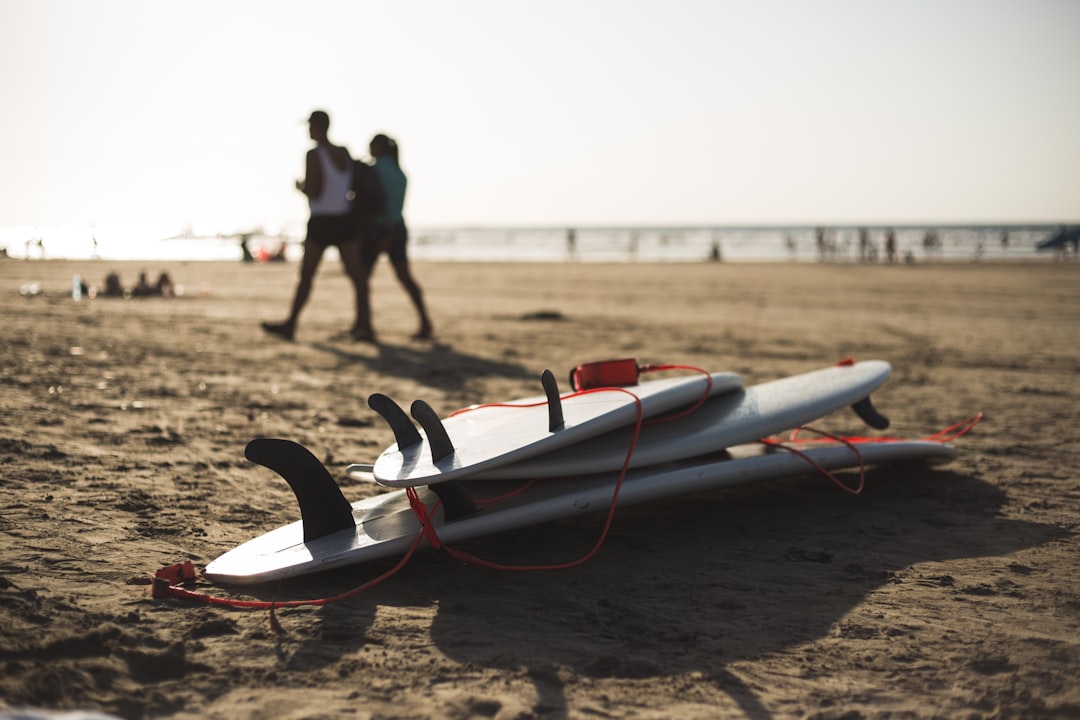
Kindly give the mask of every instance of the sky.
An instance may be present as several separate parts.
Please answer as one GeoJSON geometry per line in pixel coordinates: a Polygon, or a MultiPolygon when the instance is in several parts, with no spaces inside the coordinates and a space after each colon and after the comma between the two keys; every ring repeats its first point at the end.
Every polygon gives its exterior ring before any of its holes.
{"type": "Polygon", "coordinates": [[[405,215],[411,226],[559,226],[994,223],[1080,222],[1080,2],[1069,0],[483,0],[330,1],[0,0],[0,227],[67,224],[164,223],[226,231],[304,223],[307,201],[293,186],[310,146],[305,118],[316,107],[330,112],[330,138],[362,157],[373,133],[395,136],[410,183],[405,215]]]}

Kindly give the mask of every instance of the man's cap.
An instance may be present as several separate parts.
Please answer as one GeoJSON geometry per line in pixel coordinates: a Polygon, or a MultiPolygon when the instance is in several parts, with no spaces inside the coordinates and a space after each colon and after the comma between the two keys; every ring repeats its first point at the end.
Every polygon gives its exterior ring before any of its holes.
{"type": "Polygon", "coordinates": [[[327,126],[329,125],[329,114],[322,110],[315,110],[310,115],[308,119],[308,124],[317,124],[327,126]]]}

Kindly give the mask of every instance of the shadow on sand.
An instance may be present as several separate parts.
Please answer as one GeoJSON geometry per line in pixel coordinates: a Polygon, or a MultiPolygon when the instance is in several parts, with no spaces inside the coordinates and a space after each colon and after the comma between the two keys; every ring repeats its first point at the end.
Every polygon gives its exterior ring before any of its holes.
{"type": "MultiPolygon", "coordinates": [[[[911,466],[879,469],[869,474],[866,493],[858,497],[843,496],[820,480],[789,479],[622,509],[601,552],[587,565],[561,573],[507,573],[462,566],[430,551],[418,554],[401,573],[363,598],[319,609],[317,627],[283,658],[293,668],[317,669],[359,649],[369,640],[377,606],[437,608],[429,634],[438,651],[454,661],[521,674],[534,684],[539,699],[533,710],[544,717],[564,717],[568,712],[563,676],[642,678],[697,673],[737,703],[749,718],[771,716],[749,687],[727,669],[730,663],[782,650],[828,636],[848,612],[885,584],[903,582],[900,572],[916,563],[957,558],[1002,556],[1061,537],[1059,528],[999,517],[1005,493],[982,481],[945,471],[911,466]]],[[[602,518],[595,516],[539,526],[461,545],[462,549],[509,564],[570,560],[582,554],[595,540],[602,518]]],[[[289,582],[271,591],[280,597],[331,594],[373,576],[372,568],[354,567],[289,582]]]]}
{"type": "Polygon", "coordinates": [[[381,374],[413,379],[431,387],[443,390],[457,390],[470,380],[480,377],[495,377],[511,379],[536,379],[538,389],[541,370],[533,372],[514,362],[501,361],[460,352],[445,344],[401,346],[383,344],[360,346],[354,349],[327,343],[316,343],[312,347],[337,357],[342,366],[360,366],[381,374]]]}

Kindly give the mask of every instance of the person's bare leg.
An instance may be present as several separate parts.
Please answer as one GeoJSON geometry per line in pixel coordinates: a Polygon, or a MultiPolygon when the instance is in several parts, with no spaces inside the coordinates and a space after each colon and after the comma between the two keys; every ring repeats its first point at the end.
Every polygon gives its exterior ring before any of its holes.
{"type": "Polygon", "coordinates": [[[376,338],[371,322],[369,277],[372,268],[364,266],[363,262],[360,242],[353,242],[342,245],[339,250],[342,262],[347,274],[354,286],[356,311],[354,324],[350,332],[351,338],[358,341],[375,342],[376,338]]]}
{"type": "Polygon", "coordinates": [[[299,316],[307,302],[313,286],[314,277],[326,248],[305,242],[304,254],[301,262],[299,278],[289,316],[287,320],[281,323],[272,323],[264,322],[261,327],[268,332],[290,340],[294,337],[299,316]]]}
{"type": "Polygon", "coordinates": [[[414,339],[431,339],[433,335],[433,328],[425,306],[422,291],[411,274],[409,266],[407,262],[394,262],[393,266],[398,280],[407,292],[419,315],[420,325],[418,332],[414,335],[414,339]]]}

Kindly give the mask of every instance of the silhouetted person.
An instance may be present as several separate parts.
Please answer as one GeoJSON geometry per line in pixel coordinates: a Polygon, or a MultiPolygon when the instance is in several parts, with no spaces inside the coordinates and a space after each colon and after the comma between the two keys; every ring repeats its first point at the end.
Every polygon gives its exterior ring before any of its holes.
{"type": "Polygon", "coordinates": [[[337,247],[347,274],[352,281],[356,292],[357,313],[359,318],[361,304],[367,293],[361,265],[360,244],[352,219],[350,198],[353,172],[353,161],[345,147],[332,144],[328,139],[329,117],[325,111],[316,110],[309,116],[309,134],[317,146],[307,152],[305,179],[296,183],[296,187],[308,197],[310,212],[299,278],[289,316],[283,323],[262,322],[262,327],[268,332],[289,340],[293,339],[300,314],[310,295],[315,275],[326,249],[331,246],[337,247]]]}
{"type": "Polygon", "coordinates": [[[156,294],[163,297],[175,297],[175,286],[168,273],[163,271],[160,275],[155,286],[156,294]]]}
{"type": "Polygon", "coordinates": [[[941,252],[942,244],[940,237],[937,231],[929,228],[924,235],[923,244],[925,254],[928,258],[934,254],[938,254],[941,252]]]}
{"type": "Polygon", "coordinates": [[[709,255],[709,260],[712,262],[722,262],[723,258],[722,253],[722,246],[719,238],[714,236],[711,245],[709,255]]]}
{"type": "MultiPolygon", "coordinates": [[[[147,274],[144,270],[139,275],[138,283],[130,290],[130,297],[150,297],[154,296],[165,297],[173,297],[175,293],[173,283],[168,273],[164,271],[160,273],[156,283],[150,285],[147,274]]],[[[111,273],[106,280],[106,295],[126,295],[120,284],[119,277],[111,273]]]]}
{"type": "Polygon", "coordinates": [[[154,288],[149,284],[146,272],[140,272],[138,282],[132,290],[132,296],[139,297],[144,297],[154,294],[154,288]]]}
{"type": "Polygon", "coordinates": [[[358,318],[352,334],[355,340],[374,342],[376,337],[371,320],[370,307],[367,296],[369,285],[368,280],[380,255],[384,252],[388,255],[398,280],[409,296],[419,316],[419,328],[413,339],[432,339],[433,327],[426,309],[421,289],[411,274],[407,253],[408,233],[403,214],[407,183],[407,177],[400,168],[397,142],[383,134],[376,134],[371,141],[369,149],[374,161],[374,168],[382,193],[382,209],[376,216],[370,237],[363,243],[362,260],[365,296],[358,304],[358,318]]]}
{"type": "Polygon", "coordinates": [[[566,238],[567,259],[575,260],[577,255],[576,236],[576,232],[574,228],[567,229],[566,238]]]}
{"type": "Polygon", "coordinates": [[[124,295],[124,290],[118,273],[111,272],[106,275],[103,295],[107,297],[120,297],[124,295]]]}
{"type": "Polygon", "coordinates": [[[895,231],[891,228],[886,231],[885,242],[885,250],[887,262],[891,264],[896,262],[897,256],[897,248],[895,231]]]}
{"type": "Polygon", "coordinates": [[[254,262],[255,258],[250,250],[249,243],[250,235],[244,233],[241,237],[240,247],[242,252],[242,261],[246,263],[254,262]]]}

